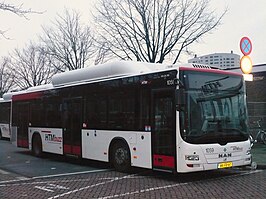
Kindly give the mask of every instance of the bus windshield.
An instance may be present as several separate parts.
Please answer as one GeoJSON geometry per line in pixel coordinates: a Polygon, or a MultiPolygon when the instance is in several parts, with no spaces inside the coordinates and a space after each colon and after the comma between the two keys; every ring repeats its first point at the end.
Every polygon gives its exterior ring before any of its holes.
{"type": "Polygon", "coordinates": [[[212,73],[205,73],[193,71],[184,71],[183,80],[185,88],[185,92],[186,105],[184,115],[184,128],[181,132],[182,138],[187,142],[195,144],[202,144],[217,143],[224,145],[229,142],[244,141],[248,139],[248,122],[244,83],[243,83],[242,76],[212,73]]]}

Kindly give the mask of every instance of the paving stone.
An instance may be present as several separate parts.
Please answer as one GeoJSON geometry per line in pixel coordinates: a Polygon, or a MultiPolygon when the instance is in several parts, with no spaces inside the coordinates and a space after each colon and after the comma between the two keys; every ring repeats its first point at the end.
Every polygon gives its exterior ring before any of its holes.
{"type": "Polygon", "coordinates": [[[192,199],[197,198],[202,199],[209,198],[218,199],[236,198],[247,199],[251,198],[262,199],[266,198],[266,170],[260,170],[250,173],[250,171],[240,171],[236,170],[218,171],[181,175],[172,175],[144,170],[139,173],[133,174],[126,174],[113,171],[73,176],[57,177],[49,179],[39,179],[23,180],[15,182],[2,183],[0,187],[0,198],[15,199],[25,198],[29,199],[56,198],[100,198],[104,199],[113,198],[180,198],[192,199]],[[204,178],[199,177],[204,174],[204,178]]]}

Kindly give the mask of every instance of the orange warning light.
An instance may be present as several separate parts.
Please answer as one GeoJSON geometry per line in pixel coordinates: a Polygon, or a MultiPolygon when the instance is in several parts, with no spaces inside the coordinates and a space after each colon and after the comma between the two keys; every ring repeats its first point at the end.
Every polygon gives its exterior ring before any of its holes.
{"type": "Polygon", "coordinates": [[[241,69],[244,74],[248,74],[251,73],[252,69],[253,65],[252,67],[252,62],[250,57],[246,55],[247,56],[243,56],[240,61],[240,65],[241,69]]]}

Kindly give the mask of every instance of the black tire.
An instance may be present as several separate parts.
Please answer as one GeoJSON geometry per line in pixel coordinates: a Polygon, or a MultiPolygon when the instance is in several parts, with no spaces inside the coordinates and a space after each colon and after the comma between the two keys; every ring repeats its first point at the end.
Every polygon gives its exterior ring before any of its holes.
{"type": "Polygon", "coordinates": [[[32,143],[32,152],[35,156],[40,157],[41,157],[43,152],[42,149],[42,144],[41,137],[37,134],[33,136],[32,143]]]}
{"type": "Polygon", "coordinates": [[[118,142],[114,144],[111,151],[111,161],[114,167],[117,171],[123,172],[127,172],[130,170],[131,166],[131,159],[130,152],[128,147],[125,143],[121,142],[118,142]]]}
{"type": "Polygon", "coordinates": [[[266,133],[264,132],[262,133],[261,134],[261,141],[264,143],[262,144],[266,144],[266,133]]]}

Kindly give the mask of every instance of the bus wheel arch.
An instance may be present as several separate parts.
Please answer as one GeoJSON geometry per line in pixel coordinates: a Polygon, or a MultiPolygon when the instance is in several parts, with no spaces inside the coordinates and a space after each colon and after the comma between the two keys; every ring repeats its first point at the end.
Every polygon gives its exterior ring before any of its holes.
{"type": "Polygon", "coordinates": [[[41,157],[43,152],[42,143],[41,137],[39,133],[38,132],[34,132],[32,138],[32,152],[35,156],[40,157],[41,157]]]}
{"type": "Polygon", "coordinates": [[[130,170],[131,166],[131,155],[130,150],[128,144],[125,139],[121,138],[114,138],[111,142],[109,149],[109,161],[116,170],[122,172],[126,172],[130,170]]]}

